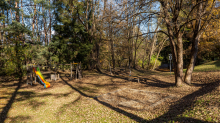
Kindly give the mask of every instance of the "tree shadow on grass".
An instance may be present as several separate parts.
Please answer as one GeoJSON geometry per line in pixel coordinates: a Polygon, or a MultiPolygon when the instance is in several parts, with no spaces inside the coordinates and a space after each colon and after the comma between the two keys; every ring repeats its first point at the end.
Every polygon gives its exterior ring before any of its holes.
{"type": "Polygon", "coordinates": [[[24,122],[32,118],[30,116],[26,116],[18,115],[20,116],[12,117],[9,118],[11,122],[20,122],[18,121],[23,122],[24,122]]]}
{"type": "MultiPolygon", "coordinates": [[[[159,87],[164,88],[171,87],[175,86],[175,83],[171,83],[165,82],[155,78],[145,78],[139,77],[140,81],[140,83],[145,84],[147,86],[159,87]],[[151,81],[153,82],[150,82],[151,81]]],[[[137,78],[135,79],[131,77],[132,79],[130,80],[129,77],[117,76],[112,76],[108,74],[104,73],[100,73],[102,74],[110,77],[122,79],[126,80],[133,82],[138,82],[137,78]]]]}
{"type": "Polygon", "coordinates": [[[216,67],[220,67],[220,60],[215,61],[214,63],[216,67]]]}
{"type": "MultiPolygon", "coordinates": [[[[205,121],[204,121],[192,118],[182,117],[181,116],[179,117],[177,116],[183,114],[186,109],[192,108],[192,106],[195,102],[193,101],[197,98],[196,97],[202,96],[212,91],[217,87],[219,86],[219,82],[214,82],[216,83],[211,83],[203,86],[202,88],[197,91],[196,91],[191,94],[187,95],[179,100],[180,101],[175,102],[171,105],[169,111],[164,114],[163,115],[151,120],[145,120],[145,119],[121,109],[113,106],[108,103],[101,101],[97,98],[98,97],[93,98],[95,100],[101,104],[110,108],[115,111],[124,115],[132,119],[137,122],[157,122],[155,123],[162,122],[174,121],[185,122],[207,122],[205,121]]],[[[74,87],[66,81],[61,77],[62,80],[74,90],[80,93],[83,96],[92,98],[91,97],[92,96],[89,96],[84,93],[78,89],[74,87]]]]}
{"type": "Polygon", "coordinates": [[[94,99],[92,96],[89,96],[81,91],[74,87],[66,81],[61,77],[60,77],[64,82],[74,90],[81,94],[82,96],[92,98],[101,104],[110,108],[113,110],[118,112],[134,120],[138,122],[140,122],[144,121],[144,119],[136,115],[123,110],[115,107],[111,105],[108,103],[98,100],[99,99],[95,97],[94,99]]]}
{"type": "Polygon", "coordinates": [[[3,123],[4,123],[5,119],[6,121],[7,115],[17,95],[18,91],[19,90],[21,86],[22,80],[20,79],[15,90],[12,95],[6,106],[5,106],[0,114],[0,122],[3,123]]]}
{"type": "Polygon", "coordinates": [[[8,77],[10,76],[1,76],[0,81],[0,83],[3,83],[8,82],[6,83],[11,82],[13,82],[19,80],[17,79],[13,76],[8,77]]]}
{"type": "MultiPolygon", "coordinates": [[[[13,93],[3,93],[6,95],[12,95],[6,105],[1,109],[3,111],[0,114],[0,123],[4,123],[7,118],[12,119],[10,120],[15,121],[17,119],[25,119],[29,118],[30,120],[30,118],[28,115],[27,117],[19,116],[12,118],[8,117],[8,113],[11,108],[13,103],[16,102],[18,102],[28,100],[35,97],[40,97],[38,98],[44,97],[53,96],[57,98],[65,96],[67,96],[72,93],[58,94],[46,93],[38,95],[35,92],[31,91],[18,91],[23,88],[21,86],[25,83],[21,80],[20,80],[16,83],[10,84],[2,87],[5,87],[3,88],[12,89],[10,88],[16,86],[16,87],[13,93]]],[[[27,104],[24,105],[27,105],[32,106],[33,109],[35,109],[45,104],[45,102],[41,102],[34,100],[36,101],[27,101],[27,104]]],[[[0,99],[7,99],[7,97],[1,97],[0,99]]]]}
{"type": "Polygon", "coordinates": [[[162,122],[171,121],[188,122],[205,122],[207,121],[203,121],[191,118],[182,117],[178,117],[178,115],[184,114],[185,110],[192,108],[192,107],[195,103],[195,101],[194,101],[197,97],[202,96],[214,90],[219,86],[219,82],[217,81],[218,82],[208,84],[203,86],[202,88],[190,94],[185,96],[178,101],[171,105],[169,111],[164,114],[163,115],[156,118],[147,122],[162,122]]]}
{"type": "Polygon", "coordinates": [[[57,118],[58,117],[65,112],[67,108],[71,107],[71,105],[75,104],[77,101],[81,99],[81,95],[79,95],[75,100],[67,104],[65,104],[61,107],[60,107],[58,112],[56,114],[57,118]]]}

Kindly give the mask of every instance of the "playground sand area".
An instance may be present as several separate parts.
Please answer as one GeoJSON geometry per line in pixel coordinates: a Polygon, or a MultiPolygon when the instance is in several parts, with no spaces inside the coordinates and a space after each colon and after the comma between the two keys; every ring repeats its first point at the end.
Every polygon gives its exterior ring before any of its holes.
{"type": "MultiPolygon", "coordinates": [[[[193,84],[196,86],[185,86],[178,88],[174,86],[174,75],[162,74],[155,72],[143,72],[133,71],[133,78],[120,73],[112,75],[110,73],[106,72],[102,74],[85,70],[83,79],[79,80],[74,79],[70,80],[70,76],[68,72],[60,73],[60,79],[56,81],[51,81],[48,76],[42,72],[46,80],[51,83],[51,88],[44,89],[43,86],[38,83],[33,83],[33,85],[27,85],[24,80],[19,87],[18,81],[14,81],[9,79],[4,81],[11,81],[6,83],[0,83],[1,90],[0,93],[1,106],[0,104],[1,120],[8,122],[66,122],[135,122],[140,122],[149,121],[156,122],[174,119],[178,122],[186,122],[209,121],[211,116],[211,121],[215,122],[219,120],[219,116],[214,115],[220,113],[219,108],[220,102],[216,101],[220,99],[219,94],[219,90],[214,86],[208,86],[204,88],[205,84],[219,81],[220,72],[204,73],[193,73],[193,84]],[[191,112],[194,111],[192,116],[187,112],[191,112]],[[141,79],[138,83],[137,77],[141,79]],[[206,101],[210,102],[208,105],[203,103],[207,103],[206,101]],[[201,103],[196,103],[202,99],[201,103]],[[200,107],[204,107],[203,111],[200,107]]],[[[1,77],[1,82],[4,80],[1,77]]]]}

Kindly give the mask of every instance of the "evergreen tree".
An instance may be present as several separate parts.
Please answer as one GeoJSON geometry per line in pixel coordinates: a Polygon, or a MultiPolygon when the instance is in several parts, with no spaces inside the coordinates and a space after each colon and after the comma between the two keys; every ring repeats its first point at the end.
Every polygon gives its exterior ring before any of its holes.
{"type": "Polygon", "coordinates": [[[85,10],[84,9],[85,7],[80,2],[76,3],[72,3],[71,1],[59,1],[55,3],[57,7],[55,11],[56,23],[53,27],[56,33],[52,40],[52,43],[50,43],[50,47],[49,49],[51,53],[52,51],[53,56],[57,57],[59,63],[64,63],[77,62],[81,61],[84,63],[88,63],[90,51],[91,51],[93,45],[90,42],[90,35],[87,31],[84,25],[80,22],[81,20],[79,19],[83,18],[82,15],[85,10]]]}

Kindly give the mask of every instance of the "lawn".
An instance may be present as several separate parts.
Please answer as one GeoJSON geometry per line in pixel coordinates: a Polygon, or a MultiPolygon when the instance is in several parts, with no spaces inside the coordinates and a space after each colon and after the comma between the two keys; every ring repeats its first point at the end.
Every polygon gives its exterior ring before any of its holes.
{"type": "MultiPolygon", "coordinates": [[[[220,71],[220,60],[215,60],[217,61],[213,61],[205,63],[201,65],[195,66],[194,71],[195,72],[209,72],[216,71],[220,71]]],[[[184,73],[186,70],[187,69],[184,69],[184,73]]]]}
{"type": "Polygon", "coordinates": [[[20,82],[15,79],[8,79],[8,77],[1,77],[0,90],[0,122],[51,122],[133,122],[218,122],[220,119],[220,111],[219,78],[220,72],[198,72],[193,74],[193,86],[185,86],[178,88],[174,86],[174,75],[170,75],[165,73],[156,71],[132,70],[132,77],[128,76],[128,73],[118,73],[111,76],[109,72],[105,71],[101,74],[94,71],[84,71],[84,78],[80,80],[69,80],[69,74],[65,73],[61,74],[61,78],[57,81],[50,81],[48,78],[47,81],[51,83],[52,88],[45,89],[38,83],[34,83],[33,86],[25,84],[25,80],[20,82]],[[119,105],[124,101],[132,103],[144,104],[144,110],[137,110],[135,106],[125,107],[127,106],[119,105]],[[161,103],[163,96],[167,97],[171,96],[175,98],[171,98],[161,103]],[[136,82],[136,77],[140,77],[140,82],[136,82]],[[142,95],[145,91],[149,94],[146,96],[142,95]],[[145,103],[150,102],[147,98],[151,98],[151,103],[145,103]],[[212,79],[207,79],[208,77],[212,77],[212,79]],[[146,97],[152,94],[154,94],[150,97],[146,97]],[[153,101],[154,97],[158,99],[153,101]],[[128,79],[129,77],[135,79],[128,79]]]}

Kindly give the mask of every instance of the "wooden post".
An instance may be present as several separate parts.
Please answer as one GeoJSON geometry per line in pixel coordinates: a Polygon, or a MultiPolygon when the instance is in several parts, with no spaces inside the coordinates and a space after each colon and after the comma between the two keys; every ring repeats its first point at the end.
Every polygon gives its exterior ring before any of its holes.
{"type": "Polygon", "coordinates": [[[83,73],[82,72],[81,61],[80,62],[80,70],[81,78],[83,78],[83,74],[82,76],[83,73]]]}
{"type": "Polygon", "coordinates": [[[77,73],[78,69],[78,65],[77,63],[76,70],[76,81],[77,79],[77,73]]]}
{"type": "MultiPolygon", "coordinates": [[[[30,79],[33,84],[33,64],[30,68],[30,73],[31,77],[30,75],[31,78],[30,79]]],[[[35,81],[35,83],[36,83],[36,82],[35,81]]]]}
{"type": "Polygon", "coordinates": [[[54,69],[55,67],[55,80],[56,82],[57,74],[57,66],[55,65],[54,69]]]}
{"type": "Polygon", "coordinates": [[[111,62],[109,62],[110,73],[112,76],[111,66],[111,62]]]}
{"type": "Polygon", "coordinates": [[[71,80],[72,78],[72,63],[70,63],[71,69],[70,68],[71,72],[71,80]]]}
{"type": "Polygon", "coordinates": [[[26,81],[28,85],[28,73],[29,75],[28,71],[28,67],[26,63],[26,65],[27,77],[27,81],[26,81]]]}
{"type": "Polygon", "coordinates": [[[35,75],[35,84],[36,82],[36,73],[35,75]]]}
{"type": "Polygon", "coordinates": [[[80,72],[81,66],[81,60],[78,67],[78,78],[81,79],[81,70],[80,72]]]}

